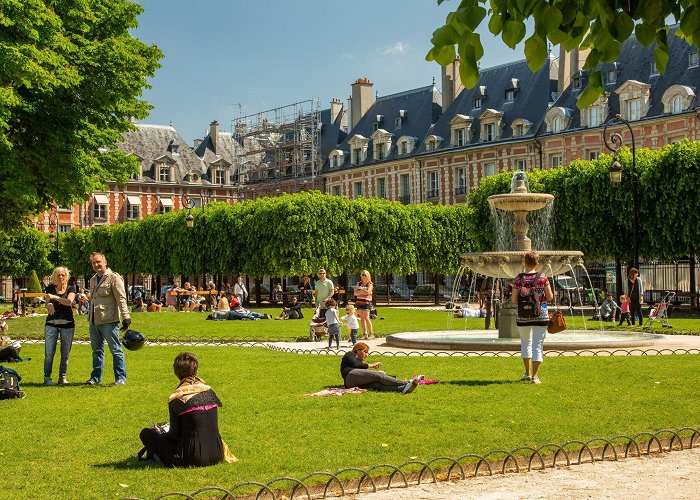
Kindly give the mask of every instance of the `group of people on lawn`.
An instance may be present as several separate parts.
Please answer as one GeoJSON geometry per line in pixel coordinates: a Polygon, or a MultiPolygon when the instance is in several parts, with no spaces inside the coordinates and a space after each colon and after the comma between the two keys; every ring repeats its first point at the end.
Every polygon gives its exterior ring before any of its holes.
{"type": "MultiPolygon", "coordinates": [[[[236,461],[223,441],[218,431],[218,408],[223,405],[214,391],[198,375],[199,362],[195,354],[184,352],[175,357],[173,370],[180,383],[169,399],[169,424],[143,429],[140,435],[144,448],[140,456],[157,460],[168,466],[207,466],[223,461],[236,461]]],[[[105,255],[93,252],[91,262],[95,275],[90,279],[88,320],[93,358],[93,369],[86,385],[101,384],[104,365],[104,342],[112,352],[115,380],[115,385],[124,385],[126,381],[126,368],[119,338],[119,321],[125,331],[131,324],[122,277],[108,269],[105,255]]],[[[408,394],[414,392],[424,377],[417,375],[407,380],[397,378],[380,370],[381,362],[365,363],[370,347],[364,342],[356,342],[358,327],[362,326],[365,337],[373,336],[372,325],[369,315],[374,287],[369,272],[363,271],[355,288],[357,317],[352,309],[346,309],[347,314],[343,319],[354,326],[351,330],[352,350],[344,355],[339,366],[345,388],[358,387],[376,391],[408,394]]],[[[75,324],[73,318],[72,304],[75,297],[75,289],[68,285],[69,270],[58,266],[52,274],[46,293],[48,314],[45,326],[44,384],[52,386],[51,372],[57,341],[61,338],[61,360],[59,368],[59,384],[67,384],[66,373],[75,324]]],[[[521,354],[525,370],[521,380],[538,384],[548,320],[545,306],[539,318],[515,316],[521,339],[521,354]]],[[[554,297],[545,273],[537,272],[540,257],[536,252],[527,252],[524,257],[525,272],[515,277],[511,299],[517,305],[519,296],[532,290],[544,305],[554,297]]],[[[329,339],[339,343],[339,318],[333,294],[336,289],[321,268],[315,292],[317,307],[325,306],[325,315],[329,328],[329,339]]],[[[217,313],[240,311],[240,301],[237,295],[230,300],[224,296],[219,298],[217,313]]],[[[630,298],[641,300],[641,284],[638,280],[638,271],[634,268],[630,274],[630,298]]],[[[640,309],[639,305],[632,305],[631,310],[640,309]]]]}

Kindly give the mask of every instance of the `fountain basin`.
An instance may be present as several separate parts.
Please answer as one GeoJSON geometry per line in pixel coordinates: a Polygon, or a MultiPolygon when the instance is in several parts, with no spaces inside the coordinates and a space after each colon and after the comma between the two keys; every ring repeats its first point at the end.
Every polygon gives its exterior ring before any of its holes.
{"type": "MultiPolygon", "coordinates": [[[[497,331],[490,330],[459,332],[453,331],[444,331],[399,333],[390,335],[386,338],[386,343],[391,346],[411,349],[473,351],[520,351],[520,338],[499,338],[497,331]]],[[[652,346],[664,336],[645,333],[615,332],[609,331],[599,332],[568,330],[558,334],[547,334],[544,345],[544,350],[557,351],[567,351],[593,349],[608,349],[652,346]]]]}
{"type": "MultiPolygon", "coordinates": [[[[514,278],[523,271],[523,257],[526,251],[507,251],[505,252],[488,252],[466,253],[461,256],[461,264],[480,274],[498,278],[514,278]]],[[[538,251],[540,258],[540,264],[537,270],[543,272],[549,276],[554,276],[568,271],[573,267],[583,264],[583,253],[579,251],[538,251]]]]}
{"type": "Polygon", "coordinates": [[[488,197],[489,204],[495,208],[510,212],[529,212],[542,209],[549,203],[554,200],[554,196],[546,193],[514,192],[510,193],[492,195],[488,197]]]}

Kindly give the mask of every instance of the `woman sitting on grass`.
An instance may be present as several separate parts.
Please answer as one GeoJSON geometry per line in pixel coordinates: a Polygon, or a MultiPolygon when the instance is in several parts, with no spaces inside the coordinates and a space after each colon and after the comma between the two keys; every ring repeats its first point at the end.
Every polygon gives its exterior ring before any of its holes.
{"type": "Polygon", "coordinates": [[[352,350],[344,355],[342,359],[340,368],[344,383],[346,388],[358,387],[370,390],[386,392],[401,392],[405,394],[412,392],[416,389],[424,375],[418,375],[409,380],[399,380],[379,370],[370,370],[381,367],[381,362],[376,362],[368,364],[364,362],[368,355],[369,347],[365,342],[359,342],[354,345],[352,350]]]}
{"type": "Polygon", "coordinates": [[[143,429],[139,435],[144,446],[147,458],[153,458],[170,467],[209,466],[225,460],[229,462],[237,461],[221,438],[218,428],[218,407],[223,405],[215,393],[198,375],[198,359],[193,353],[183,352],[176,357],[174,363],[174,373],[180,381],[178,386],[169,399],[170,426],[159,426],[143,429]]]}

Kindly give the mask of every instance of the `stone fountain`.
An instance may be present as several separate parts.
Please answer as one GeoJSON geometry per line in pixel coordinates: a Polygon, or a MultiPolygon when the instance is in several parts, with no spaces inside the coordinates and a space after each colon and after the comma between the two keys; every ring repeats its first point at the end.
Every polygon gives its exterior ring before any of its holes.
{"type": "MultiPolygon", "coordinates": [[[[525,172],[518,171],[512,176],[510,193],[490,196],[488,201],[494,209],[513,213],[515,218],[513,226],[514,237],[511,242],[511,251],[474,253],[463,254],[461,260],[462,265],[487,276],[511,279],[523,271],[523,255],[532,249],[532,242],[527,236],[529,225],[527,219],[528,214],[545,207],[555,199],[551,194],[530,193],[525,172]]],[[[515,319],[516,306],[508,300],[500,308],[497,337],[489,331],[470,331],[458,332],[453,330],[422,332],[404,332],[387,336],[387,345],[415,349],[483,351],[516,351],[520,349],[520,341],[515,319]]],[[[569,329],[565,332],[547,337],[544,349],[569,350],[603,348],[641,347],[655,344],[661,336],[646,333],[626,332],[603,332],[577,331],[569,329]]],[[[582,252],[577,251],[537,250],[540,256],[540,265],[538,269],[544,272],[550,277],[570,271],[577,266],[583,266],[582,252]]]]}
{"type": "MultiPolygon", "coordinates": [[[[512,279],[524,270],[522,261],[525,253],[532,250],[532,244],[527,235],[529,228],[527,217],[529,213],[543,208],[554,200],[554,196],[546,193],[530,193],[526,173],[518,170],[512,177],[510,193],[493,195],[488,198],[489,204],[495,209],[513,213],[515,218],[513,226],[514,237],[511,242],[511,251],[496,252],[467,253],[462,255],[461,263],[476,272],[491,277],[512,279]]],[[[583,265],[582,252],[578,251],[538,250],[540,257],[540,265],[537,269],[551,276],[561,274],[579,265],[583,265]]],[[[515,305],[507,301],[501,306],[499,320],[499,338],[520,338],[515,323],[515,305]]]]}

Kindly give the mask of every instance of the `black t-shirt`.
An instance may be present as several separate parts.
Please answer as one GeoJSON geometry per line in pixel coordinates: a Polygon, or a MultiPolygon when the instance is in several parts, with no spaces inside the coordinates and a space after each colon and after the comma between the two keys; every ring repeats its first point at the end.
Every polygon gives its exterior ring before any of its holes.
{"type": "MultiPolygon", "coordinates": [[[[62,328],[74,328],[75,326],[73,317],[72,306],[62,304],[55,300],[50,300],[54,307],[54,314],[47,316],[46,325],[62,328]]],[[[46,294],[58,295],[55,284],[51,284],[46,287],[46,294]]],[[[70,293],[75,293],[75,287],[71,286],[67,286],[66,290],[60,297],[66,299],[70,293]]]]}
{"type": "Polygon", "coordinates": [[[341,374],[344,380],[350,372],[354,369],[368,369],[369,365],[363,362],[358,358],[354,352],[350,351],[345,354],[342,359],[340,367],[341,374]]]}

